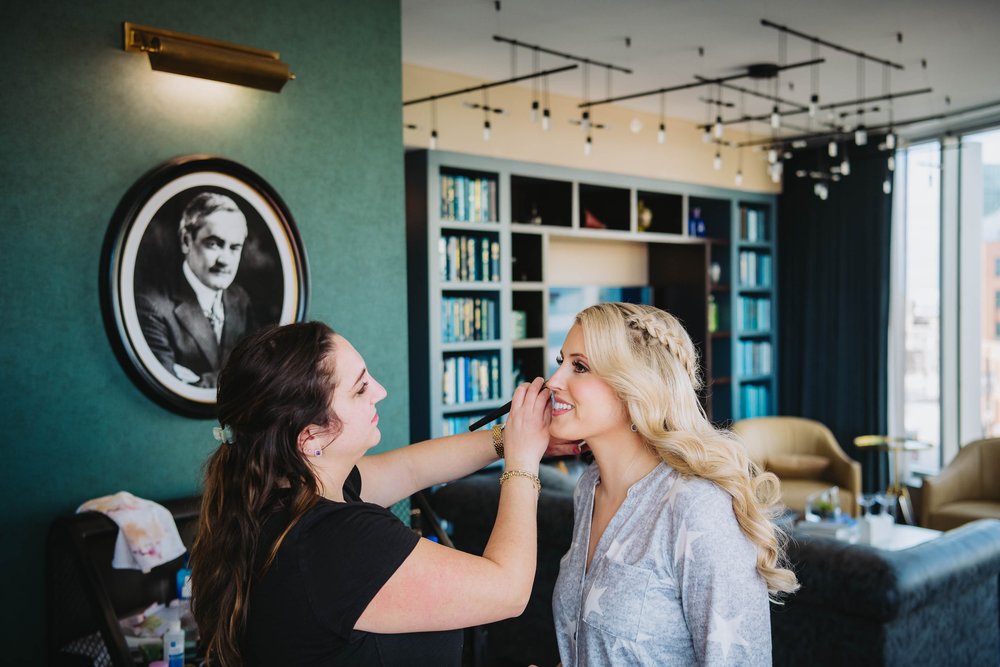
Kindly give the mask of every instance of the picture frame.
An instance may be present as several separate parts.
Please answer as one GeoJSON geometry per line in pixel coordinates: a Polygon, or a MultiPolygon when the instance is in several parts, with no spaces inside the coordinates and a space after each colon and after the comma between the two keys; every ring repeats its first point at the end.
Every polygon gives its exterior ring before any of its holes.
{"type": "Polygon", "coordinates": [[[125,194],[113,214],[101,254],[101,301],[107,335],[127,374],[145,394],[164,407],[187,417],[209,417],[215,414],[218,372],[239,340],[263,326],[304,321],[308,302],[308,266],[306,253],[290,211],[275,190],[260,175],[233,160],[211,155],[186,155],[161,164],[142,176],[125,194]]]}

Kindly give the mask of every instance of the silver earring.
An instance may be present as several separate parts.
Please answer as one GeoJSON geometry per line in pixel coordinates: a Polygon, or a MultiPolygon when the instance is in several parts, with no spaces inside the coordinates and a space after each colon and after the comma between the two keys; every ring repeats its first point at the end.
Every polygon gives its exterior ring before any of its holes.
{"type": "Polygon", "coordinates": [[[632,423],[630,427],[630,430],[633,432],[637,432],[638,430],[637,425],[634,423],[632,423]]]}

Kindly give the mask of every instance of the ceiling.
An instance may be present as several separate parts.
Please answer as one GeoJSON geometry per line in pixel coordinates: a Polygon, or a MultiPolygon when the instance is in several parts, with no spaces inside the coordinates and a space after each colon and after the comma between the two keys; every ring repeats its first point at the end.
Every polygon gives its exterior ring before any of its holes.
{"type": "MultiPolygon", "coordinates": [[[[902,71],[871,62],[864,64],[863,98],[930,87],[931,93],[893,100],[892,113],[896,122],[959,111],[994,102],[998,103],[984,110],[901,127],[899,132],[913,136],[1000,118],[1000,4],[995,0],[841,0],[822,2],[811,0],[722,1],[715,0],[502,0],[498,12],[494,0],[402,0],[402,48],[403,62],[466,75],[488,82],[531,73],[533,56],[530,49],[518,48],[493,40],[495,35],[631,69],[633,74],[613,73],[609,95],[606,68],[589,66],[589,99],[598,100],[693,82],[696,76],[715,78],[743,73],[750,64],[780,62],[779,31],[762,25],[761,19],[904,66],[902,71]]],[[[817,68],[820,105],[860,98],[859,57],[821,46],[817,54],[826,61],[817,68]]],[[[715,88],[698,87],[665,95],[666,115],[703,123],[716,115],[703,100],[719,98],[715,88]]],[[[807,113],[784,117],[781,135],[824,130],[823,122],[852,127],[857,121],[855,105],[820,112],[811,124],[807,113]]],[[[805,107],[811,94],[813,67],[782,71],[779,78],[780,97],[805,107]]],[[[748,115],[768,115],[774,102],[723,88],[720,99],[735,106],[721,109],[724,120],[741,118],[740,103],[748,115]]],[[[551,93],[584,98],[585,75],[582,67],[549,78],[551,93]]],[[[789,34],[785,39],[785,64],[813,59],[812,42],[789,34]]],[[[865,105],[864,121],[869,127],[889,122],[889,104],[882,101],[865,105]]],[[[659,94],[617,103],[630,108],[659,114],[659,94]]],[[[730,84],[773,95],[773,81],[740,78],[730,84]]],[[[555,55],[540,54],[539,69],[551,69],[572,63],[555,55]]],[[[750,124],[751,133],[770,133],[768,119],[750,124]]],[[[502,87],[491,92],[490,102],[502,107],[502,87]]],[[[594,106],[592,116],[599,121],[601,106],[594,106]]]]}

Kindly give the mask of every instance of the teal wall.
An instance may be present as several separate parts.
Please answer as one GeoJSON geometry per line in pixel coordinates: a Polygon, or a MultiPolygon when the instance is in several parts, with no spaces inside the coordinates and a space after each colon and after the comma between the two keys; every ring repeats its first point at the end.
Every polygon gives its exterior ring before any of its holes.
{"type": "Polygon", "coordinates": [[[20,3],[5,14],[0,41],[2,98],[0,105],[0,220],[5,228],[0,245],[0,361],[3,434],[0,521],[2,541],[4,664],[42,664],[43,548],[48,522],[90,498],[123,490],[155,500],[197,492],[202,463],[213,447],[210,421],[178,417],[148,400],[127,378],[107,339],[99,305],[99,258],[110,217],[123,194],[143,173],[173,156],[211,152],[245,164],[271,183],[291,209],[307,250],[311,272],[310,318],[326,320],[352,340],[390,395],[382,405],[383,447],[402,444],[407,435],[406,282],[401,115],[400,10],[398,0],[271,2],[267,1],[108,1],[20,3]],[[298,77],[277,94],[151,72],[145,58],[121,50],[123,19],[279,51],[298,77]]]}

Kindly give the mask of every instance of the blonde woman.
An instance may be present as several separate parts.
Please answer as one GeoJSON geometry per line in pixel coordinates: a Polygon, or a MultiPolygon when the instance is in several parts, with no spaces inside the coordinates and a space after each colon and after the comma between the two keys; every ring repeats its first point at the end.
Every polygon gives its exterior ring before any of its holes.
{"type": "Polygon", "coordinates": [[[783,566],[783,550],[767,511],[778,497],[778,480],[771,474],[757,472],[737,440],[709,424],[697,398],[700,382],[696,352],[688,335],[674,316],[650,306],[608,302],[580,312],[562,347],[558,370],[547,383],[554,397],[550,435],[565,440],[586,440],[596,462],[582,475],[576,490],[573,542],[562,562],[553,601],[561,665],[771,665],[769,598],[797,589],[795,574],[783,566]]]}

